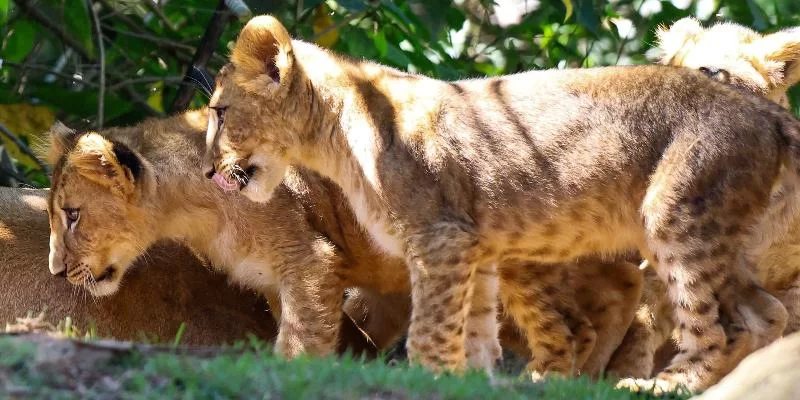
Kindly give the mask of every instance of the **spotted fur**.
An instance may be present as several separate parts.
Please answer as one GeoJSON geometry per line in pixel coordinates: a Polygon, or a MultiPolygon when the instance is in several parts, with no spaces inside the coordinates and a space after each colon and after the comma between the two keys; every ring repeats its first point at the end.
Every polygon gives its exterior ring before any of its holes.
{"type": "MultiPolygon", "coordinates": [[[[679,20],[669,27],[660,27],[657,32],[658,44],[657,61],[663,64],[699,70],[711,78],[740,89],[761,95],[788,108],[787,90],[800,81],[800,29],[788,29],[769,34],[762,34],[743,26],[728,22],[716,24],[705,28],[695,19],[690,17],[679,20]]],[[[623,344],[609,367],[610,374],[640,378],[648,377],[656,366],[653,359],[657,349],[662,345],[667,353],[674,349],[672,343],[663,344],[670,339],[674,325],[664,287],[655,279],[647,279],[643,303],[623,344]]],[[[784,333],[790,333],[800,329],[800,298],[798,292],[800,270],[795,248],[800,241],[800,223],[793,223],[788,235],[774,244],[769,239],[754,259],[755,273],[764,288],[780,300],[787,309],[789,319],[784,333]]],[[[785,196],[795,190],[790,187],[774,188],[774,196],[785,196]]],[[[798,207],[778,200],[783,208],[790,209],[798,207]]]]}
{"type": "MultiPolygon", "coordinates": [[[[242,31],[233,50],[231,61],[218,76],[208,133],[205,169],[230,176],[235,167],[257,169],[256,177],[241,190],[244,195],[264,200],[287,165],[302,165],[326,175],[340,186],[349,202],[366,205],[355,217],[402,250],[411,276],[412,314],[407,345],[410,359],[434,370],[462,371],[468,363],[465,342],[471,311],[488,305],[473,301],[475,288],[486,285],[478,272],[487,264],[498,262],[501,288],[510,278],[503,265],[527,275],[533,263],[563,263],[590,254],[615,254],[637,249],[652,263],[666,287],[681,330],[681,352],[659,379],[702,390],[728,372],[742,357],[779,336],[787,321],[784,307],[756,283],[743,249],[752,235],[771,236],[760,224],[770,205],[771,188],[797,176],[799,124],[789,113],[764,99],[734,90],[690,69],[650,66],[531,72],[498,78],[444,82],[370,63],[343,58],[305,42],[290,39],[284,27],[270,16],[252,18],[242,31]]],[[[521,309],[504,305],[518,323],[528,322],[521,309]]]]}

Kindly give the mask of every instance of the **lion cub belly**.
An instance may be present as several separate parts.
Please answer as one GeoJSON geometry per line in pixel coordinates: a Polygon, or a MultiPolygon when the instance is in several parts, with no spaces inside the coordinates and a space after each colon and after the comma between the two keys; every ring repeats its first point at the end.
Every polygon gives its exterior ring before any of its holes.
{"type": "Polygon", "coordinates": [[[272,265],[262,259],[253,257],[247,257],[235,265],[229,272],[230,280],[245,287],[256,288],[265,288],[274,287],[279,284],[279,279],[277,274],[272,265]]]}
{"type": "Polygon", "coordinates": [[[404,248],[400,239],[389,221],[387,217],[381,215],[370,207],[366,198],[363,193],[357,192],[349,201],[359,224],[365,228],[372,242],[388,255],[395,257],[404,257],[404,248]]]}

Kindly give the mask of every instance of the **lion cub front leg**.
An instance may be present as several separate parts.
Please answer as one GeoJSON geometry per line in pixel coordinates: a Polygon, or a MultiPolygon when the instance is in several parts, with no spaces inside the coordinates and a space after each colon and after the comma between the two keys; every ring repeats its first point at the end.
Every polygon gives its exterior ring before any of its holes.
{"type": "Polygon", "coordinates": [[[340,278],[335,273],[336,267],[341,262],[336,258],[323,258],[307,255],[296,262],[290,263],[280,271],[280,296],[281,310],[278,336],[275,344],[276,352],[290,359],[305,353],[317,356],[325,356],[333,353],[337,347],[343,314],[342,309],[344,288],[340,278]]]}
{"type": "MultiPolygon", "coordinates": [[[[409,235],[407,256],[412,288],[412,315],[406,344],[410,363],[418,363],[430,370],[440,372],[462,372],[466,366],[466,319],[471,306],[476,269],[482,262],[479,251],[478,237],[470,224],[449,221],[430,224],[426,229],[409,235]]],[[[476,335],[476,342],[471,344],[472,348],[488,348],[478,342],[488,335],[476,335]]],[[[483,365],[482,369],[491,371],[492,365],[483,365]]]]}

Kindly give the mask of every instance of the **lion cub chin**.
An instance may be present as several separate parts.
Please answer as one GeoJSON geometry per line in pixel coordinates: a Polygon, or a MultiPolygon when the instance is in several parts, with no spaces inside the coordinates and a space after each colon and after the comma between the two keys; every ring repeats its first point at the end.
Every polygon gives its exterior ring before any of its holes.
{"type": "MultiPolygon", "coordinates": [[[[230,63],[220,72],[210,106],[205,171],[233,178],[235,170],[251,168],[255,160],[269,160],[270,166],[301,165],[326,175],[342,188],[360,223],[376,238],[390,238],[402,251],[411,277],[412,313],[407,344],[410,359],[436,371],[462,371],[466,366],[468,329],[492,310],[485,294],[498,289],[503,307],[527,333],[535,329],[529,311],[554,308],[530,293],[551,293],[548,275],[562,273],[562,268],[537,268],[542,263],[567,263],[584,256],[638,250],[654,267],[666,287],[681,330],[680,353],[658,379],[700,390],[714,383],[747,354],[779,337],[786,324],[786,309],[755,282],[747,256],[752,238],[778,237],[785,224],[761,224],[771,204],[773,186],[797,178],[800,152],[800,124],[786,111],[765,99],[737,91],[690,69],[650,66],[537,71],[490,79],[443,82],[364,61],[350,60],[291,37],[277,19],[263,15],[247,22],[234,47],[230,63]],[[494,289],[491,264],[498,265],[499,284],[494,289]]],[[[281,175],[283,171],[271,169],[259,173],[281,175]]],[[[570,326],[575,321],[552,320],[570,326]]]]}

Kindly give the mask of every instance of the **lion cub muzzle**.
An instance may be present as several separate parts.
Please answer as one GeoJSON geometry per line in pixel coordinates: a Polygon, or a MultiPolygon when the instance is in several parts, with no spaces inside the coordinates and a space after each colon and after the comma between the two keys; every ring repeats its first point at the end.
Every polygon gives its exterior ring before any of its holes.
{"type": "Polygon", "coordinates": [[[255,173],[256,167],[252,165],[243,168],[240,161],[236,163],[224,164],[218,168],[211,164],[202,171],[206,177],[211,180],[221,189],[225,192],[233,192],[242,190],[246,187],[255,173]]]}
{"type": "Polygon", "coordinates": [[[100,274],[93,273],[91,267],[87,264],[82,262],[66,266],[67,267],[58,275],[66,277],[69,282],[74,285],[83,285],[108,281],[112,281],[115,277],[117,273],[117,268],[112,265],[105,267],[100,274]]]}

